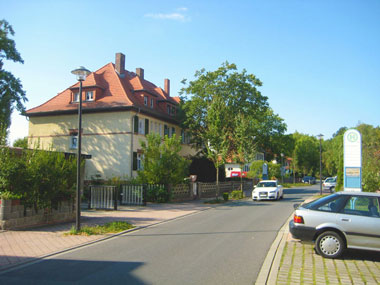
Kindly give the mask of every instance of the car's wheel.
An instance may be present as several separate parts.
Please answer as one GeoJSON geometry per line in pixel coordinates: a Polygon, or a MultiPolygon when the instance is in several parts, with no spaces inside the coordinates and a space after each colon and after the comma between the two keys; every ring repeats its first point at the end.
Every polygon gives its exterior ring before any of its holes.
{"type": "Polygon", "coordinates": [[[334,193],[335,191],[335,187],[331,187],[330,189],[330,193],[334,193]]]}
{"type": "Polygon", "coordinates": [[[326,258],[336,258],[340,257],[343,252],[345,248],[345,244],[343,240],[339,234],[335,232],[331,231],[327,231],[322,233],[321,233],[316,240],[315,244],[317,253],[326,258]]]}

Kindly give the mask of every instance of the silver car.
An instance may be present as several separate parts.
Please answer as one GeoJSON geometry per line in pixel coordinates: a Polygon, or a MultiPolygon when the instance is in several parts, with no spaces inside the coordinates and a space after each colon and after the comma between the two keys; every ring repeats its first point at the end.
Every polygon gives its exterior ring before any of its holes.
{"type": "Polygon", "coordinates": [[[339,258],[346,248],[380,251],[380,194],[364,192],[344,192],[346,191],[332,194],[302,205],[296,209],[293,219],[289,224],[289,228],[292,235],[296,238],[305,241],[311,241],[315,242],[315,247],[318,254],[328,258],[339,258]]]}

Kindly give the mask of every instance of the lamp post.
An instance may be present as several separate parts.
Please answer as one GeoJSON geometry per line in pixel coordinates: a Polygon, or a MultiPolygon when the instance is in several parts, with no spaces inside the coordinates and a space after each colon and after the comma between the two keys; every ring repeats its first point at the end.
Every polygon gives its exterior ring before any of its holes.
{"type": "Polygon", "coordinates": [[[281,173],[281,182],[283,185],[283,171],[284,173],[283,169],[284,171],[283,166],[283,160],[284,154],[283,153],[279,154],[281,155],[281,169],[280,167],[281,173]]]}
{"type": "Polygon", "coordinates": [[[77,78],[80,84],[78,97],[79,101],[78,106],[78,129],[77,152],[77,175],[76,196],[76,230],[79,231],[80,229],[80,211],[81,179],[80,175],[81,167],[81,140],[82,118],[82,83],[91,72],[82,66],[70,72],[78,77],[77,78]]]}
{"type": "Polygon", "coordinates": [[[322,143],[321,143],[323,136],[323,134],[320,134],[316,136],[318,137],[320,144],[320,195],[322,195],[322,143]]]}

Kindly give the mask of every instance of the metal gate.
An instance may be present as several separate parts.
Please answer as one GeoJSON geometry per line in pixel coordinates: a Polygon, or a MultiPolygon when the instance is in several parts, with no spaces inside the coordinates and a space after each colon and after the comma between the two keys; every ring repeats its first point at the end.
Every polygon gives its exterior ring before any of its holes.
{"type": "Polygon", "coordinates": [[[94,186],[90,186],[90,208],[99,209],[117,209],[117,198],[116,187],[114,186],[110,186],[96,185],[94,186]]]}
{"type": "Polygon", "coordinates": [[[121,200],[121,204],[124,205],[145,205],[144,198],[144,186],[142,185],[130,185],[126,184],[121,186],[121,196],[122,196],[121,200]]]}

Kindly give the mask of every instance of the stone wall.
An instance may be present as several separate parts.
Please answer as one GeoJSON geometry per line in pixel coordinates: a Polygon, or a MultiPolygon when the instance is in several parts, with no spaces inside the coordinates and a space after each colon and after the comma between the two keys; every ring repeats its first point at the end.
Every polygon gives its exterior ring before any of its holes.
{"type": "Polygon", "coordinates": [[[40,209],[36,212],[34,208],[25,207],[21,205],[19,200],[8,200],[0,199],[0,228],[3,230],[20,228],[43,225],[62,222],[66,222],[75,220],[75,209],[73,201],[64,201],[60,202],[57,209],[40,209]]]}

